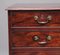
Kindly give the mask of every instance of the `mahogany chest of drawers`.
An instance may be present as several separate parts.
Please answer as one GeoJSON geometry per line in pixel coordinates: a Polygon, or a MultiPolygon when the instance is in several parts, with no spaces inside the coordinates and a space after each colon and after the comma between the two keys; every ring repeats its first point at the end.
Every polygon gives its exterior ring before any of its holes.
{"type": "Polygon", "coordinates": [[[59,4],[17,4],[15,5],[14,5],[10,7],[6,10],[8,10],[8,24],[9,28],[8,26],[9,34],[9,55],[60,55],[60,8],[59,4]]]}

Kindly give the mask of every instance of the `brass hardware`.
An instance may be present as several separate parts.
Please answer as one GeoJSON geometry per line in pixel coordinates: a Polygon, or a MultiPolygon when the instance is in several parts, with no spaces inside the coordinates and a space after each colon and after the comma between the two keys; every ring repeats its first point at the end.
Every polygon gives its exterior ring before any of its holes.
{"type": "Polygon", "coordinates": [[[46,39],[50,41],[52,38],[52,36],[47,36],[46,39]]]}
{"type": "MultiPolygon", "coordinates": [[[[50,22],[52,20],[52,16],[50,15],[48,15],[46,19],[46,21],[39,21],[39,17],[38,16],[34,16],[34,18],[37,22],[37,23],[41,24],[45,24],[50,22]]],[[[44,15],[41,15],[40,18],[44,18],[44,15]]]]}
{"type": "Polygon", "coordinates": [[[39,41],[40,37],[39,39],[39,36],[34,36],[33,39],[35,41],[39,41]]]}
{"type": "Polygon", "coordinates": [[[50,15],[48,15],[47,18],[48,20],[52,20],[52,16],[50,15]]]}
{"type": "Polygon", "coordinates": [[[38,16],[34,16],[35,20],[38,20],[39,17],[38,16]]]}
{"type": "Polygon", "coordinates": [[[46,40],[45,42],[37,42],[41,45],[47,44],[46,40]]]}

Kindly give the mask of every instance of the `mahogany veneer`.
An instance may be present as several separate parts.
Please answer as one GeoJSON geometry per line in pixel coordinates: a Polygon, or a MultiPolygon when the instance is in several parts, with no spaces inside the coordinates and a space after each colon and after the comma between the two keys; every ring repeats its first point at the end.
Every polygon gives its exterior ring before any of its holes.
{"type": "Polygon", "coordinates": [[[41,51],[41,53],[39,52],[31,52],[33,53],[29,52],[24,52],[20,53],[18,52],[14,52],[14,55],[60,55],[59,51],[58,53],[56,52],[47,52],[41,51]]]}
{"type": "Polygon", "coordinates": [[[60,55],[60,5],[58,4],[28,4],[30,5],[26,4],[17,4],[19,5],[14,5],[10,7],[6,10],[8,10],[8,19],[9,25],[8,23],[9,29],[9,54],[12,55],[60,55]]]}
{"type": "Polygon", "coordinates": [[[41,10],[37,11],[39,10],[31,11],[32,10],[26,11],[22,11],[18,10],[16,11],[12,10],[14,11],[9,11],[9,18],[11,19],[10,23],[11,21],[11,26],[17,27],[16,26],[22,27],[23,26],[29,27],[36,26],[42,26],[42,25],[37,23],[34,18],[34,16],[39,16],[39,20],[42,14],[43,15],[45,16],[43,17],[48,17],[46,16],[51,15],[52,16],[52,20],[48,23],[43,26],[59,26],[60,24],[60,11],[56,10],[58,11],[45,11],[47,10],[43,11],[44,10],[40,11],[41,10]]]}
{"type": "Polygon", "coordinates": [[[16,32],[14,33],[13,33],[11,37],[12,37],[12,47],[44,47],[42,46],[47,47],[60,47],[60,33],[58,32],[16,32]],[[47,44],[43,45],[41,45],[38,43],[43,41],[47,41],[47,44]],[[33,40],[34,36],[38,36],[40,38],[38,39],[40,40],[36,41],[33,40]],[[52,38],[49,42],[46,37],[48,36],[52,36],[52,38]]]}

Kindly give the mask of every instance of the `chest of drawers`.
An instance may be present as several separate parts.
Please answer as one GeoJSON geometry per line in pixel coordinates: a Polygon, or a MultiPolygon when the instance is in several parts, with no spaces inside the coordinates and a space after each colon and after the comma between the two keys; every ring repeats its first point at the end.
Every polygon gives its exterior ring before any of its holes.
{"type": "Polygon", "coordinates": [[[6,10],[8,10],[8,23],[9,37],[9,54],[12,55],[60,55],[60,8],[59,4],[18,4],[14,5],[10,7],[6,10]]]}

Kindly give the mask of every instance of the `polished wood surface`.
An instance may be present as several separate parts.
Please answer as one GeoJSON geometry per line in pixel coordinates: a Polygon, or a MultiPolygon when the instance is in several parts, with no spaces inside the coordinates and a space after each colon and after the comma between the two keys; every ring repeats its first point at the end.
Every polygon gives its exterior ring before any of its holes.
{"type": "Polygon", "coordinates": [[[8,18],[9,28],[8,26],[9,30],[9,55],[60,55],[60,8],[55,6],[54,4],[53,6],[48,8],[46,6],[45,9],[43,7],[39,8],[40,7],[39,5],[36,9],[35,7],[33,8],[24,8],[26,9],[22,8],[20,8],[14,7],[16,8],[12,7],[14,8],[10,7],[8,10],[8,18]],[[45,16],[44,17],[42,21],[45,22],[48,20],[44,20],[48,17],[47,16],[51,15],[52,18],[51,19],[48,23],[44,24],[37,23],[37,22],[34,18],[34,16],[38,16],[39,17],[39,21],[41,21],[41,15],[45,16]],[[36,38],[37,35],[38,38],[36,38]],[[50,36],[49,37],[49,38],[46,37],[50,36]]]}
{"type": "Polygon", "coordinates": [[[14,55],[60,55],[60,53],[54,52],[46,52],[42,51],[40,52],[31,52],[33,53],[29,52],[21,52],[23,53],[18,52],[14,52],[14,55]]]}
{"type": "Polygon", "coordinates": [[[20,47],[22,48],[15,48],[11,53],[15,55],[60,55],[60,50],[59,52],[60,48],[24,48],[20,47]]]}
{"type": "Polygon", "coordinates": [[[12,38],[12,47],[60,47],[60,33],[58,32],[13,32],[11,36],[12,38]],[[40,38],[38,39],[40,40],[36,41],[33,40],[34,36],[38,36],[40,38]],[[50,37],[52,38],[49,42],[46,37],[48,36],[52,36],[50,37]],[[42,44],[42,45],[38,43],[40,42],[44,42],[44,41],[48,42],[46,44],[42,44]]]}
{"type": "Polygon", "coordinates": [[[39,26],[48,26],[52,27],[55,26],[59,26],[60,24],[60,11],[9,11],[9,17],[11,21],[10,21],[12,26],[17,27],[17,26],[20,27],[25,27],[23,26],[29,27],[36,26],[34,27],[39,26]],[[39,22],[41,19],[40,20],[41,15],[44,15],[44,19],[48,17],[47,16],[51,15],[52,17],[50,22],[43,25],[36,22],[38,21],[35,21],[34,16],[38,16],[39,18],[39,22]]]}

